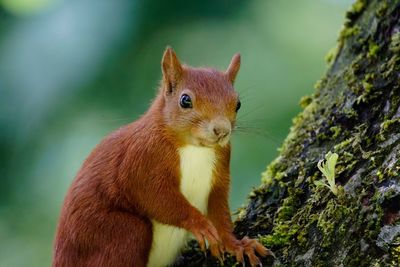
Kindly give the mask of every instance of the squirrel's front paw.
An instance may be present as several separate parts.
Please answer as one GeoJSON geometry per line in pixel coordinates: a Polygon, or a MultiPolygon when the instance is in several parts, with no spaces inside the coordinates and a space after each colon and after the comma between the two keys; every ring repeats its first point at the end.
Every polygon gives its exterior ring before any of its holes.
{"type": "Polygon", "coordinates": [[[190,231],[191,231],[199,243],[201,249],[204,251],[206,250],[206,243],[205,241],[207,240],[210,247],[213,247],[220,246],[220,239],[217,231],[213,224],[207,219],[201,219],[195,223],[190,227],[190,231]]]}
{"type": "Polygon", "coordinates": [[[244,263],[244,256],[247,256],[252,267],[258,266],[262,266],[261,262],[256,253],[262,257],[269,255],[275,257],[272,251],[266,248],[260,243],[255,239],[250,239],[247,236],[240,240],[235,239],[230,241],[229,243],[225,245],[225,250],[231,254],[235,255],[237,261],[243,263],[244,263]]]}

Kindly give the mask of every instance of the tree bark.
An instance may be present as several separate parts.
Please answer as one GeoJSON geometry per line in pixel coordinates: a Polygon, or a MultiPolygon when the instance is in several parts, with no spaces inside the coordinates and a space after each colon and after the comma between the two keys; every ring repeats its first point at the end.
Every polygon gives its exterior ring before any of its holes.
{"type": "MultiPolygon", "coordinates": [[[[301,104],[304,109],[293,121],[293,126],[280,151],[280,155],[268,166],[262,178],[262,185],[250,193],[249,202],[245,209],[240,210],[235,226],[235,232],[240,237],[244,236],[257,237],[276,254],[276,259],[262,259],[265,266],[400,266],[400,0],[358,0],[347,13],[344,27],[340,35],[337,48],[328,57],[330,66],[326,74],[316,85],[316,90],[314,94],[301,100],[301,104]],[[336,196],[328,187],[314,185],[315,181],[327,182],[317,166],[318,161],[323,159],[329,151],[336,152],[339,156],[335,169],[337,192],[336,196]]],[[[217,261],[199,251],[194,241],[178,260],[175,266],[220,266],[217,261]]],[[[224,266],[234,265],[234,258],[228,257],[224,266]]]]}

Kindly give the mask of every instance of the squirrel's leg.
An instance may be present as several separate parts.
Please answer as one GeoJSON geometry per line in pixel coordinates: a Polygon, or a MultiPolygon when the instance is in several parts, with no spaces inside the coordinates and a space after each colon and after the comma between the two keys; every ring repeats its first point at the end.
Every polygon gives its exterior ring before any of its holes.
{"type": "Polygon", "coordinates": [[[104,239],[103,242],[103,246],[98,249],[97,253],[93,254],[88,260],[86,266],[100,267],[101,266],[114,266],[129,267],[133,266],[138,267],[145,267],[147,263],[152,241],[152,226],[150,221],[125,212],[108,212],[104,214],[104,224],[98,230],[104,239]]]}
{"type": "MultiPolygon", "coordinates": [[[[261,263],[256,254],[257,253],[262,257],[274,254],[256,240],[245,237],[241,240],[238,240],[233,234],[233,225],[231,220],[228,202],[228,183],[219,183],[214,186],[209,198],[208,212],[208,216],[217,229],[222,242],[222,246],[211,246],[211,251],[212,255],[221,259],[224,251],[236,256],[235,257],[240,262],[244,262],[244,254],[248,257],[251,266],[256,266],[261,263]]],[[[229,178],[225,176],[225,180],[229,178]]],[[[223,180],[223,177],[219,178],[223,180]]]]}
{"type": "Polygon", "coordinates": [[[179,188],[178,179],[174,184],[172,178],[168,177],[158,177],[151,179],[141,179],[144,181],[138,181],[134,184],[135,188],[142,188],[142,190],[138,190],[130,196],[132,203],[136,203],[148,218],[153,219],[161,223],[175,226],[186,229],[192,233],[199,242],[201,247],[205,249],[206,239],[210,245],[215,244],[220,242],[217,231],[210,221],[196,208],[190,204],[183,194],[180,192],[179,188]]]}

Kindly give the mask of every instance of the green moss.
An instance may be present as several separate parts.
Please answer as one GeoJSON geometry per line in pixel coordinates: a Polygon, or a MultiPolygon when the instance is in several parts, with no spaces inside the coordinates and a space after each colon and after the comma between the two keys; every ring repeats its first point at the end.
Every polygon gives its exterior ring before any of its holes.
{"type": "Polygon", "coordinates": [[[392,52],[396,53],[400,52],[400,32],[396,32],[398,33],[393,34],[391,38],[390,48],[389,48],[392,52]]]}
{"type": "Polygon", "coordinates": [[[288,219],[292,216],[295,210],[292,206],[283,206],[279,208],[277,217],[278,217],[279,220],[283,220],[288,219]]]}
{"type": "Polygon", "coordinates": [[[343,40],[349,37],[355,36],[360,33],[360,28],[358,26],[348,27],[345,26],[342,30],[340,34],[340,39],[343,40]]]}
{"type": "Polygon", "coordinates": [[[352,108],[344,108],[343,111],[347,118],[357,118],[358,115],[356,111],[352,108]]]}
{"type": "Polygon", "coordinates": [[[316,137],[318,141],[322,141],[327,140],[329,139],[327,135],[326,134],[322,132],[322,133],[317,134],[317,137],[316,137]]]}
{"type": "Polygon", "coordinates": [[[324,79],[321,79],[317,81],[314,85],[314,89],[318,90],[321,89],[325,81],[324,79]]]}
{"type": "Polygon", "coordinates": [[[307,107],[312,101],[313,100],[312,96],[303,96],[300,100],[299,104],[302,109],[303,107],[303,109],[307,107]]]}
{"type": "Polygon", "coordinates": [[[379,6],[376,11],[376,15],[377,17],[381,17],[385,15],[388,8],[388,5],[386,1],[381,1],[380,5],[379,6]]]}
{"type": "Polygon", "coordinates": [[[329,64],[333,62],[337,55],[338,51],[338,47],[336,46],[332,48],[331,48],[325,56],[325,61],[329,64]]]}
{"type": "Polygon", "coordinates": [[[390,79],[390,77],[394,71],[398,71],[400,67],[400,54],[398,53],[394,53],[393,56],[382,65],[383,72],[382,73],[383,78],[388,79],[390,79]]]}
{"type": "Polygon", "coordinates": [[[364,224],[367,223],[365,230],[364,238],[366,238],[372,240],[376,240],[377,237],[383,225],[382,220],[384,213],[382,206],[383,199],[381,194],[378,190],[370,200],[371,204],[369,207],[370,210],[367,212],[365,212],[364,216],[360,218],[364,224]]]}
{"type": "Polygon", "coordinates": [[[377,54],[379,50],[379,46],[375,43],[371,41],[372,42],[369,42],[367,57],[369,58],[376,57],[377,54]]]}
{"type": "Polygon", "coordinates": [[[323,235],[322,242],[321,246],[325,247],[329,246],[336,237],[336,235],[342,235],[346,233],[345,228],[346,230],[346,225],[343,225],[345,217],[350,215],[351,211],[351,208],[339,204],[333,199],[328,202],[326,206],[319,216],[317,223],[318,228],[320,229],[323,235]],[[338,233],[335,229],[339,229],[338,233]],[[340,230],[342,226],[342,232],[340,230]]]}
{"type": "Polygon", "coordinates": [[[355,20],[361,13],[365,9],[366,5],[366,0],[357,0],[346,13],[346,18],[345,25],[348,26],[354,24],[355,20]]]}
{"type": "Polygon", "coordinates": [[[400,118],[396,118],[394,119],[386,120],[382,123],[381,124],[380,126],[382,131],[388,131],[390,128],[395,126],[398,127],[400,122],[400,118]]]}
{"type": "Polygon", "coordinates": [[[289,196],[283,200],[281,206],[278,208],[276,218],[277,221],[282,222],[289,220],[290,220],[294,213],[297,207],[299,201],[297,197],[303,193],[301,189],[297,188],[289,188],[288,191],[289,196]]]}
{"type": "Polygon", "coordinates": [[[261,240],[262,244],[269,248],[276,247],[284,246],[290,244],[292,241],[293,236],[296,234],[299,229],[299,226],[291,224],[289,222],[287,223],[281,223],[274,226],[273,234],[268,235],[260,237],[260,242],[261,240]]]}
{"type": "Polygon", "coordinates": [[[332,126],[331,128],[330,126],[330,131],[332,134],[332,139],[336,139],[338,136],[339,138],[339,136],[342,131],[342,129],[338,126],[332,126]]]}
{"type": "Polygon", "coordinates": [[[301,246],[307,245],[306,244],[308,240],[307,239],[308,234],[305,228],[302,232],[301,230],[299,234],[298,232],[297,238],[296,238],[300,245],[301,246]]]}
{"type": "Polygon", "coordinates": [[[391,259],[390,264],[392,264],[392,266],[398,266],[398,265],[400,262],[400,237],[398,237],[393,243],[398,245],[390,249],[390,255],[391,259]]]}
{"type": "Polygon", "coordinates": [[[366,1],[364,0],[359,0],[354,3],[353,4],[351,8],[350,12],[356,13],[358,14],[363,11],[366,5],[366,1]]]}
{"type": "Polygon", "coordinates": [[[364,81],[362,82],[363,86],[363,87],[366,92],[370,92],[371,88],[372,90],[373,85],[370,83],[366,81],[364,81]]]}
{"type": "MultiPolygon", "coordinates": [[[[313,101],[308,105],[307,105],[303,112],[298,114],[293,120],[293,124],[288,135],[279,151],[280,151],[283,157],[289,154],[295,154],[303,148],[295,141],[298,139],[304,137],[307,131],[302,130],[298,131],[302,126],[304,121],[312,120],[313,117],[316,112],[317,102],[313,101]]],[[[281,168],[285,170],[285,167],[281,168]]]]}
{"type": "Polygon", "coordinates": [[[349,148],[351,146],[355,139],[354,138],[354,137],[346,139],[340,143],[335,145],[334,147],[334,151],[339,151],[348,150],[345,148],[349,148]]]}
{"type": "Polygon", "coordinates": [[[382,142],[386,140],[387,138],[388,133],[390,133],[395,129],[397,128],[398,130],[400,127],[400,118],[397,118],[393,119],[389,119],[382,122],[380,126],[380,131],[378,135],[377,134],[377,139],[382,142]]]}
{"type": "Polygon", "coordinates": [[[268,187],[272,183],[274,179],[279,180],[280,180],[284,177],[285,173],[279,170],[279,157],[269,164],[265,172],[262,173],[262,178],[261,180],[264,185],[264,186],[268,187]]]}
{"type": "Polygon", "coordinates": [[[356,61],[352,63],[350,68],[345,71],[344,76],[345,79],[347,84],[352,91],[356,94],[358,95],[362,90],[361,90],[358,82],[359,80],[357,76],[354,74],[359,70],[357,70],[359,67],[358,61],[356,61]]]}

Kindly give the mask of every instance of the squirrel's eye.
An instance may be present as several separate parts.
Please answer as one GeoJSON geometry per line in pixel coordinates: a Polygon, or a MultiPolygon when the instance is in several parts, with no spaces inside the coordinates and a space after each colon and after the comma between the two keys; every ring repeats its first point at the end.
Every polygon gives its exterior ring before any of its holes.
{"type": "Polygon", "coordinates": [[[236,113],[241,107],[241,104],[240,99],[237,103],[236,109],[236,113]]]}
{"type": "Polygon", "coordinates": [[[189,95],[186,94],[182,94],[181,98],[180,99],[180,106],[183,108],[192,108],[192,101],[189,95]]]}

